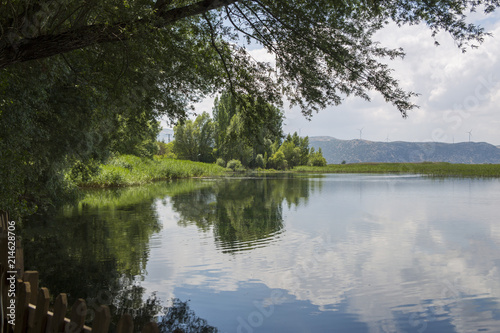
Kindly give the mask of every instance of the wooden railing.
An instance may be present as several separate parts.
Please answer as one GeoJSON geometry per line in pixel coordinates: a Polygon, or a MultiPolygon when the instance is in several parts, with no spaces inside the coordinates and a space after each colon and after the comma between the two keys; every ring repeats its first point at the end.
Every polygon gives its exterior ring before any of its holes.
{"type": "MultiPolygon", "coordinates": [[[[23,254],[20,238],[15,237],[15,251],[8,251],[13,250],[12,246],[13,234],[9,234],[9,227],[8,214],[0,212],[0,281],[2,306],[1,310],[2,332],[9,333],[108,333],[111,321],[111,314],[108,306],[102,305],[95,310],[95,315],[92,322],[91,327],[84,325],[87,314],[86,302],[82,299],[77,299],[71,308],[70,317],[66,318],[68,311],[67,295],[63,293],[59,294],[55,300],[53,307],[53,311],[49,311],[50,296],[47,288],[39,288],[39,274],[35,271],[24,271],[23,254]],[[15,259],[11,255],[15,253],[15,259]]],[[[134,333],[133,318],[128,314],[124,314],[117,323],[116,333],[134,333]]],[[[154,322],[150,322],[142,328],[142,333],[159,333],[158,325],[154,322]]]]}

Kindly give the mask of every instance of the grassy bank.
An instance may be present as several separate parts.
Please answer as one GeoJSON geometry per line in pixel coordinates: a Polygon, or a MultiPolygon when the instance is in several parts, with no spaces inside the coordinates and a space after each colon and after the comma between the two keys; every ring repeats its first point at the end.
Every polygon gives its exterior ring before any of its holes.
{"type": "Polygon", "coordinates": [[[345,164],[335,165],[337,164],[331,164],[324,167],[297,166],[292,170],[296,172],[313,173],[390,173],[413,174],[420,174],[439,177],[500,177],[500,164],[462,164],[440,163],[425,162],[423,163],[367,163],[345,164]]]}
{"type": "MultiPolygon", "coordinates": [[[[124,155],[113,158],[108,164],[101,165],[101,172],[88,181],[77,183],[81,187],[114,187],[138,185],[160,180],[166,180],[184,178],[228,175],[232,174],[229,170],[214,164],[156,157],[152,159],[141,158],[129,155],[124,155]]],[[[370,173],[419,174],[437,177],[500,177],[500,164],[457,164],[424,162],[426,163],[368,163],[346,164],[332,164],[322,167],[299,166],[287,172],[294,173],[370,173]]],[[[282,171],[259,169],[250,173],[263,175],[282,171]]]]}
{"type": "Polygon", "coordinates": [[[138,185],[160,180],[165,180],[194,177],[202,177],[223,175],[227,172],[225,168],[212,164],[182,160],[179,160],[156,157],[153,159],[140,158],[132,155],[122,155],[111,159],[106,165],[101,165],[99,173],[87,181],[78,183],[79,187],[112,187],[138,185]]]}

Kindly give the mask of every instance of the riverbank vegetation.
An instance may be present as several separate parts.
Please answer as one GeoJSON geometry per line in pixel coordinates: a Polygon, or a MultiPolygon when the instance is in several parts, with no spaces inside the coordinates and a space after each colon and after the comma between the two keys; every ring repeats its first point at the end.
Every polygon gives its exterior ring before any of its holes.
{"type": "Polygon", "coordinates": [[[77,185],[81,187],[114,187],[139,185],[155,181],[194,177],[218,176],[226,173],[226,169],[213,163],[206,163],[159,157],[152,158],[139,157],[131,155],[120,155],[110,159],[108,163],[100,165],[99,170],[94,175],[87,179],[77,178],[71,180],[77,185]]]}
{"type": "Polygon", "coordinates": [[[425,162],[423,163],[367,163],[345,164],[330,164],[324,167],[317,167],[301,166],[294,168],[293,172],[314,173],[375,173],[382,174],[386,173],[405,174],[419,174],[440,177],[472,177],[476,178],[483,177],[500,177],[500,164],[455,164],[440,162],[425,162]]]}
{"type": "MultiPolygon", "coordinates": [[[[324,166],[326,162],[322,155],[321,149],[315,152],[314,148],[309,148],[309,137],[301,137],[296,133],[285,136],[282,129],[284,116],[281,110],[263,100],[246,95],[235,95],[225,91],[220,97],[215,99],[213,110],[213,119],[206,111],[194,120],[189,120],[174,127],[174,138],[172,152],[179,158],[210,163],[215,162],[222,167],[226,166],[233,170],[241,170],[245,168],[252,168],[286,170],[299,165],[324,166]],[[259,114],[258,118],[251,117],[252,114],[259,114]]],[[[166,146],[162,145],[162,150],[167,154],[168,150],[166,146]]]]}

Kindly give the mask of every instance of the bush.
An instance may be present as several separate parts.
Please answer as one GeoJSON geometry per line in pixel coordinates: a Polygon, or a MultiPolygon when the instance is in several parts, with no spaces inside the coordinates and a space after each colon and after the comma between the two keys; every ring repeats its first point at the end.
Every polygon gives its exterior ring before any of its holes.
{"type": "Polygon", "coordinates": [[[279,150],[271,156],[268,161],[268,167],[280,170],[284,170],[287,168],[288,164],[284,154],[282,151],[279,150]]]}
{"type": "Polygon", "coordinates": [[[244,171],[245,169],[242,164],[239,160],[233,159],[234,160],[230,160],[227,164],[227,168],[231,169],[233,171],[244,171]]]}
{"type": "Polygon", "coordinates": [[[327,163],[325,158],[322,155],[321,150],[320,150],[317,152],[311,153],[309,156],[308,165],[311,166],[326,166],[327,163]]]}
{"type": "Polygon", "coordinates": [[[255,159],[255,164],[256,168],[265,168],[266,164],[266,162],[263,157],[262,154],[258,154],[255,159]]]}
{"type": "Polygon", "coordinates": [[[217,158],[216,163],[216,165],[223,167],[226,167],[226,163],[224,159],[221,158],[217,158]]]}

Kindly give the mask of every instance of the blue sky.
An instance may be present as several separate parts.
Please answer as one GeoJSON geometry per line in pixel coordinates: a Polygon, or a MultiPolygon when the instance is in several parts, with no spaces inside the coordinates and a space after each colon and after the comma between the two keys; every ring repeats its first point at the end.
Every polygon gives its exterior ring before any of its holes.
{"type": "MultiPolygon", "coordinates": [[[[397,109],[383,100],[378,94],[374,93],[371,103],[357,98],[346,98],[341,106],[327,108],[314,115],[311,121],[307,121],[301,114],[299,108],[291,108],[286,102],[284,109],[286,118],[284,129],[285,133],[298,131],[302,136],[330,136],[340,139],[358,139],[362,128],[362,139],[377,141],[431,141],[452,143],[468,141],[471,131],[470,141],[485,142],[500,145],[500,13],[495,13],[486,17],[478,12],[470,18],[493,34],[493,38],[488,36],[479,48],[462,53],[447,33],[442,33],[437,36],[440,46],[436,47],[430,30],[424,26],[406,26],[401,28],[391,25],[377,34],[374,39],[389,47],[402,47],[406,53],[406,58],[388,62],[389,66],[394,69],[394,76],[399,79],[401,87],[422,94],[413,101],[421,107],[409,113],[409,118],[403,119],[397,109]]],[[[274,63],[274,57],[263,49],[256,49],[249,51],[256,60],[274,63]]],[[[196,112],[211,111],[214,99],[209,98],[196,106],[196,112]]]]}

